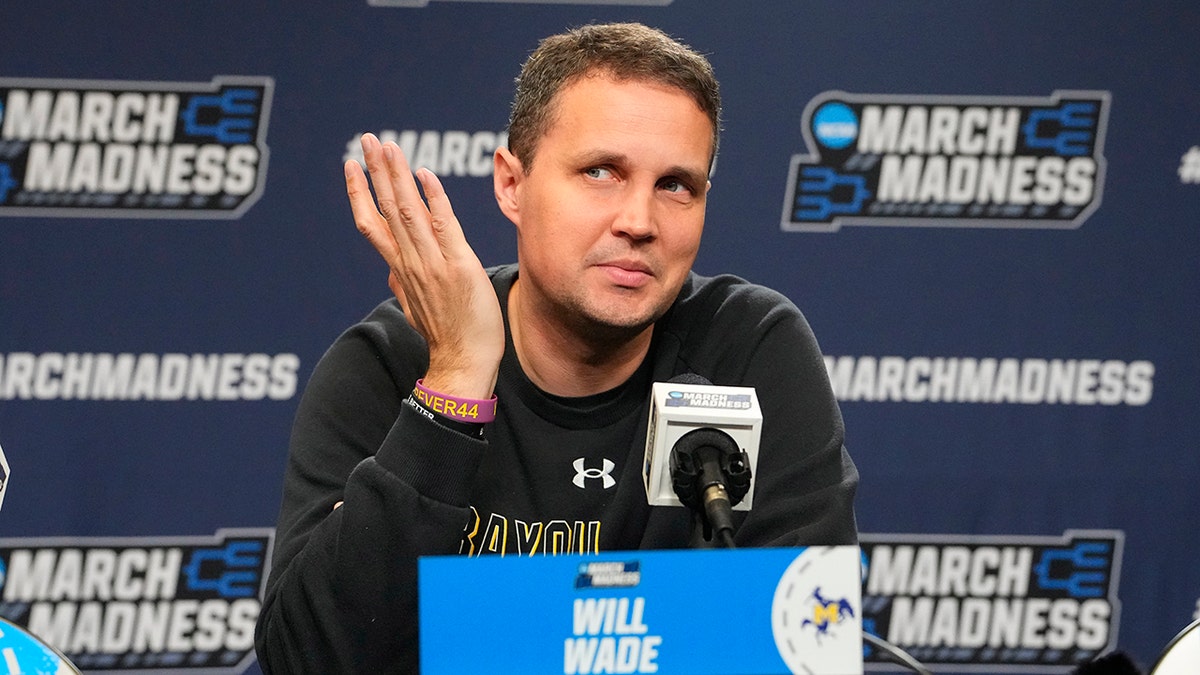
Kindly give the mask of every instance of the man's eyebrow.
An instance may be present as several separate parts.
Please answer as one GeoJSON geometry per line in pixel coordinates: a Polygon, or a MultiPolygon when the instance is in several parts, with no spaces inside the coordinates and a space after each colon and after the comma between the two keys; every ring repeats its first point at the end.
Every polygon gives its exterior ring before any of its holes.
{"type": "Polygon", "coordinates": [[[571,161],[580,165],[592,166],[607,165],[621,165],[627,163],[628,159],[624,154],[601,151],[597,151],[583,150],[570,156],[571,161]]]}
{"type": "Polygon", "coordinates": [[[693,188],[700,189],[705,185],[708,180],[708,171],[693,169],[679,165],[670,168],[665,175],[678,176],[691,185],[693,188]]]}
{"type": "MultiPolygon", "coordinates": [[[[597,166],[606,165],[621,166],[628,163],[628,157],[621,153],[615,153],[603,151],[582,151],[572,157],[572,161],[582,166],[597,166]]],[[[680,178],[698,188],[706,183],[708,179],[708,171],[681,165],[672,165],[662,172],[662,176],[674,176],[680,178]]]]}

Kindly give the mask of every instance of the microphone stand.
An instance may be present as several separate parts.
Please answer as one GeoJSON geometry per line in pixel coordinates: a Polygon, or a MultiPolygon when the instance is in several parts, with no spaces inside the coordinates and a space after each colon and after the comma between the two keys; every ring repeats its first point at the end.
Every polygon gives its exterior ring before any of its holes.
{"type": "Polygon", "coordinates": [[[673,487],[681,502],[692,511],[694,528],[703,542],[718,541],[724,548],[734,548],[732,507],[741,501],[749,489],[751,478],[749,456],[730,435],[718,429],[705,427],[693,430],[680,437],[673,446],[670,457],[670,469],[673,487]]]}
{"type": "Polygon", "coordinates": [[[865,643],[881,651],[888,660],[921,675],[932,675],[932,671],[904,650],[897,646],[863,629],[862,636],[865,643]]]}

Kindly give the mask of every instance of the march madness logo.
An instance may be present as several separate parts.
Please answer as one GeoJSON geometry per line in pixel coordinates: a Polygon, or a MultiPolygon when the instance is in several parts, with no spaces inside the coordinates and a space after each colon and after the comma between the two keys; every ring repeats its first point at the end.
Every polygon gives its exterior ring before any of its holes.
{"type": "Polygon", "coordinates": [[[723,409],[740,410],[748,410],[754,407],[751,396],[747,394],[713,393],[708,392],[686,391],[669,391],[664,402],[665,407],[689,407],[723,409]]]}
{"type": "Polygon", "coordinates": [[[140,82],[0,78],[0,215],[75,217],[238,218],[258,200],[264,186],[268,151],[265,141],[274,81],[265,77],[217,77],[210,83],[140,82]]]}
{"type": "Polygon", "coordinates": [[[938,226],[1076,229],[1099,207],[1106,163],[1102,154],[1109,106],[1108,91],[1059,91],[1048,97],[978,97],[859,95],[833,91],[823,93],[810,102],[803,113],[803,136],[812,153],[792,156],[782,218],[782,230],[836,232],[842,225],[938,226]]]}
{"type": "Polygon", "coordinates": [[[157,672],[199,670],[209,673],[242,673],[254,658],[253,641],[273,538],[272,529],[229,529],[208,537],[0,539],[0,615],[63,652],[79,669],[157,672]]]}
{"type": "MultiPolygon", "coordinates": [[[[1116,646],[1120,607],[1117,595],[1123,540],[1122,531],[1069,531],[1060,537],[1023,537],[862,534],[860,540],[867,566],[862,599],[864,629],[903,649],[925,665],[959,671],[1066,672],[1116,646]]],[[[883,655],[871,651],[866,656],[867,665],[888,663],[883,655]]]]}

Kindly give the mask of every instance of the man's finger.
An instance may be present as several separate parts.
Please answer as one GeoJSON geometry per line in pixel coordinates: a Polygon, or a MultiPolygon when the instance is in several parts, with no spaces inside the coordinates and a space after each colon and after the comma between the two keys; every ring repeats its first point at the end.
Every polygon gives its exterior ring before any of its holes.
{"type": "Polygon", "coordinates": [[[448,258],[465,253],[472,254],[467,243],[461,226],[454,213],[449,199],[442,185],[436,175],[426,168],[420,168],[416,173],[427,201],[431,219],[432,231],[444,255],[448,258]]]}
{"type": "MultiPolygon", "coordinates": [[[[380,209],[392,230],[394,236],[406,255],[410,252],[422,260],[432,260],[443,255],[432,232],[430,214],[418,188],[411,169],[403,152],[393,141],[382,145],[383,162],[394,199],[394,214],[384,209],[384,203],[380,197],[380,209]]],[[[379,190],[377,186],[376,191],[379,198],[379,190]]]]}
{"type": "Polygon", "coordinates": [[[365,175],[357,161],[349,160],[344,167],[347,193],[356,227],[359,231],[381,255],[389,266],[398,264],[400,253],[399,248],[386,222],[378,211],[365,175]]]}
{"type": "Polygon", "coordinates": [[[387,180],[388,172],[382,147],[377,137],[367,132],[361,138],[361,143],[364,159],[375,193],[375,199],[378,203],[378,210],[384,219],[390,220],[393,216],[396,206],[396,199],[391,181],[387,180]]]}

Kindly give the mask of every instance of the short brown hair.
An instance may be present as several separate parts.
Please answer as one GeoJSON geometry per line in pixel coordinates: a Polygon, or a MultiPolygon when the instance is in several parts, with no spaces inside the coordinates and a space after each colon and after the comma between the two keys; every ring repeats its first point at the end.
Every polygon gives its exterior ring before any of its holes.
{"type": "Polygon", "coordinates": [[[713,125],[712,160],[716,154],[719,138],[721,108],[719,86],[709,62],[705,57],[659,30],[636,23],[589,24],[545,38],[525,62],[516,80],[516,89],[509,119],[508,148],[522,161],[526,172],[531,168],[539,139],[548,131],[555,109],[555,97],[565,86],[589,74],[599,72],[620,80],[644,80],[679,89],[691,96],[713,125]]]}

